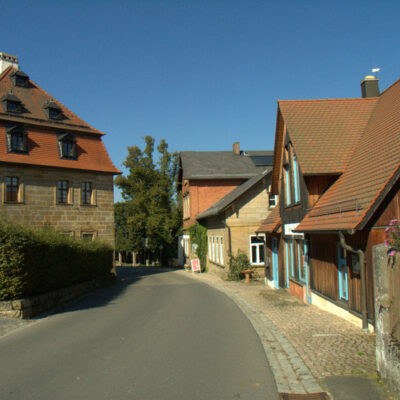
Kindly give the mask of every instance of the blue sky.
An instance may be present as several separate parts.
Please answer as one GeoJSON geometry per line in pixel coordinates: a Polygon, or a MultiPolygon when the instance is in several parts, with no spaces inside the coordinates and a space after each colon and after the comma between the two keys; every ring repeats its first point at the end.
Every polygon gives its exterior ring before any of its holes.
{"type": "Polygon", "coordinates": [[[143,145],[142,137],[149,134],[157,139],[166,138],[171,150],[230,150],[234,141],[240,141],[242,150],[273,149],[275,128],[277,99],[360,97],[360,80],[376,66],[382,67],[379,73],[381,91],[400,78],[399,23],[400,3],[393,1],[307,1],[205,0],[87,1],[1,1],[2,19],[0,30],[2,40],[0,51],[19,56],[21,68],[38,84],[93,126],[107,133],[104,140],[113,162],[119,169],[127,154],[127,145],[143,145]]]}

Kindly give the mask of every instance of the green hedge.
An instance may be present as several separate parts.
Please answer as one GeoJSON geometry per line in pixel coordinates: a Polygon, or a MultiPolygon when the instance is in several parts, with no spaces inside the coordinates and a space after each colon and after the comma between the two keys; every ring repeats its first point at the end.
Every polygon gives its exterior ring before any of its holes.
{"type": "Polygon", "coordinates": [[[108,244],[98,241],[87,241],[74,239],[56,232],[49,228],[36,230],[0,221],[0,300],[7,300],[23,298],[44,293],[56,289],[66,287],[104,275],[109,274],[112,267],[112,248],[108,244]]]}

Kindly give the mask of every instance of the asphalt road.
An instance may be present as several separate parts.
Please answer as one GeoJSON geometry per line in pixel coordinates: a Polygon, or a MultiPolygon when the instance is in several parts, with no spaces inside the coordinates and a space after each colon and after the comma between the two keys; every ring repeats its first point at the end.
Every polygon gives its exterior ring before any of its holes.
{"type": "Polygon", "coordinates": [[[109,400],[113,399],[170,400],[278,399],[276,386],[259,339],[248,320],[234,303],[223,294],[205,285],[171,271],[149,268],[126,268],[118,270],[122,281],[115,285],[98,291],[59,313],[40,318],[35,322],[0,338],[0,400],[7,400],[109,400]]]}

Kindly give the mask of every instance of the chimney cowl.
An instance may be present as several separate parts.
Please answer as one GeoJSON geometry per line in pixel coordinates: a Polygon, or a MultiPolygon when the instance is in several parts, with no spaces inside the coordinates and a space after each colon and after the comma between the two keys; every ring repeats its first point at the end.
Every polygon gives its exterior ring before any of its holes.
{"type": "Polygon", "coordinates": [[[18,61],[18,57],[1,52],[0,53],[0,73],[1,73],[11,65],[12,66],[17,69],[19,69],[18,61]]]}
{"type": "Polygon", "coordinates": [[[377,97],[379,96],[380,92],[378,84],[379,80],[379,79],[372,75],[367,75],[360,84],[361,86],[361,92],[362,98],[377,97]]]}
{"type": "Polygon", "coordinates": [[[233,145],[233,153],[236,155],[240,155],[240,142],[234,142],[233,145]]]}

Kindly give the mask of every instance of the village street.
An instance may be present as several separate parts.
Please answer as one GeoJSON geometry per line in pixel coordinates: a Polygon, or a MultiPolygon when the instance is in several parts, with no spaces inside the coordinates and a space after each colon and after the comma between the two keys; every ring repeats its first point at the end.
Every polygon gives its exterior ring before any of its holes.
{"type": "Polygon", "coordinates": [[[18,327],[13,330],[5,328],[5,334],[0,337],[0,375],[1,399],[59,400],[162,399],[252,399],[278,399],[276,385],[259,338],[249,321],[232,300],[222,293],[179,272],[164,269],[148,268],[123,268],[118,271],[121,281],[115,285],[97,291],[59,312],[25,323],[18,321],[18,327]]]}

